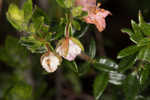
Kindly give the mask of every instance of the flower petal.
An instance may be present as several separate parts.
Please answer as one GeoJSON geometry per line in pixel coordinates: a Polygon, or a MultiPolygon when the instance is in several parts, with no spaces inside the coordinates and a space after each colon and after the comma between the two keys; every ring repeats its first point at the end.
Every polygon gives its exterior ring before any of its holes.
{"type": "Polygon", "coordinates": [[[46,53],[42,55],[41,58],[41,64],[44,69],[48,72],[52,72],[56,71],[57,67],[59,66],[61,61],[60,61],[59,57],[56,57],[58,56],[53,53],[46,53]]]}

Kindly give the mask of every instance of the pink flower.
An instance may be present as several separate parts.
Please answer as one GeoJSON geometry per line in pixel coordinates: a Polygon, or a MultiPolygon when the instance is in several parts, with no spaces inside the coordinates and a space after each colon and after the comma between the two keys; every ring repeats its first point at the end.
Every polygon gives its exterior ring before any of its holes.
{"type": "Polygon", "coordinates": [[[48,72],[52,72],[56,71],[57,67],[60,65],[61,61],[61,60],[60,56],[59,56],[54,53],[53,53],[49,52],[51,53],[46,53],[41,56],[41,64],[44,69],[48,72]]]}
{"type": "Polygon", "coordinates": [[[96,0],[76,0],[75,4],[77,5],[75,6],[80,6],[84,7],[82,9],[83,11],[87,11],[88,13],[88,15],[84,17],[85,22],[91,24],[95,24],[98,30],[101,32],[105,29],[106,25],[105,19],[108,15],[112,15],[111,14],[108,10],[106,10],[98,7],[100,7],[100,2],[96,7],[96,0]]]}
{"type": "Polygon", "coordinates": [[[59,42],[61,43],[58,43],[58,45],[56,49],[56,51],[59,55],[64,57],[66,59],[70,61],[73,61],[76,57],[77,56],[80,54],[83,49],[83,48],[80,42],[76,39],[72,37],[71,38],[63,39],[59,42]]]}

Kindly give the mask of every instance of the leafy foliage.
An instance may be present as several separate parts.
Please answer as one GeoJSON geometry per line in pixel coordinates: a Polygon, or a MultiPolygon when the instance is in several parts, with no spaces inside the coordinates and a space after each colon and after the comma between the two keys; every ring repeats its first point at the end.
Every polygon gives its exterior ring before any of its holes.
{"type": "MultiPolygon", "coordinates": [[[[117,58],[120,59],[119,64],[112,60],[106,57],[97,57],[96,52],[96,42],[93,37],[92,37],[87,50],[88,54],[86,55],[83,45],[80,41],[81,37],[85,34],[89,26],[86,26],[83,31],[82,20],[88,13],[84,11],[81,6],[75,6],[75,0],[55,0],[64,10],[64,16],[58,21],[54,22],[50,22],[46,13],[36,6],[33,7],[32,0],[27,0],[23,5],[21,9],[15,4],[10,4],[8,11],[6,14],[8,20],[14,28],[22,33],[19,42],[24,47],[20,47],[17,39],[12,37],[13,36],[8,36],[5,42],[5,47],[0,47],[0,60],[6,63],[10,66],[15,67],[15,71],[12,71],[15,80],[13,86],[7,87],[5,95],[6,100],[32,100],[32,87],[27,82],[23,81],[26,77],[20,77],[21,73],[28,67],[31,71],[32,61],[31,63],[30,58],[28,51],[24,50],[26,46],[26,48],[33,53],[39,53],[43,54],[51,53],[55,54],[59,53],[54,49],[59,47],[61,43],[62,45],[61,50],[65,50],[65,56],[61,56],[64,58],[70,57],[74,57],[73,53],[77,53],[77,49],[81,49],[79,54],[74,56],[80,56],[81,59],[84,58],[85,62],[80,61],[73,59],[73,61],[63,60],[62,64],[68,71],[64,70],[65,74],[66,80],[69,80],[71,84],[75,86],[73,89],[78,93],[81,93],[82,89],[82,85],[80,84],[80,80],[78,76],[82,76],[93,71],[95,77],[93,85],[93,91],[94,99],[98,100],[102,97],[104,92],[108,87],[110,83],[114,85],[119,87],[123,93],[125,100],[139,100],[140,96],[139,95],[142,90],[149,86],[149,82],[147,82],[150,74],[150,41],[149,37],[150,33],[150,24],[145,22],[142,16],[141,12],[139,12],[139,23],[131,20],[132,29],[125,28],[121,31],[129,34],[131,40],[134,44],[124,49],[119,52],[117,58]],[[69,47],[73,45],[77,48],[72,51],[70,56],[69,47]],[[21,68],[16,69],[18,65],[21,68]],[[78,31],[81,34],[77,34],[78,31]],[[71,45],[70,40],[72,43],[71,45]]],[[[42,89],[37,89],[37,94],[34,95],[36,99],[43,93],[50,91],[44,89],[48,88],[46,84],[39,83],[38,86],[42,89]]],[[[55,62],[51,62],[47,59],[45,65],[47,64],[50,70],[53,64],[53,67],[55,62]]],[[[60,55],[54,55],[54,59],[59,56],[61,59],[60,55]]],[[[50,58],[48,55],[46,59],[50,58]]]]}

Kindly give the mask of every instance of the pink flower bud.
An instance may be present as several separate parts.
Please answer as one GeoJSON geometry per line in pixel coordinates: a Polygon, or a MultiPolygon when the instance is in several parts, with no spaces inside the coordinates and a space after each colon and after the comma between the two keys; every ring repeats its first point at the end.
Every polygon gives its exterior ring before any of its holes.
{"type": "Polygon", "coordinates": [[[70,61],[74,60],[76,57],[77,56],[80,54],[83,49],[83,47],[80,42],[81,41],[76,40],[78,39],[72,38],[68,38],[70,39],[62,39],[60,45],[59,43],[56,49],[56,52],[61,56],[62,56],[66,59],[70,61]]]}
{"type": "Polygon", "coordinates": [[[53,53],[46,53],[42,55],[41,58],[41,64],[44,69],[48,72],[52,72],[56,71],[57,67],[61,64],[61,58],[55,54],[53,53]]]}

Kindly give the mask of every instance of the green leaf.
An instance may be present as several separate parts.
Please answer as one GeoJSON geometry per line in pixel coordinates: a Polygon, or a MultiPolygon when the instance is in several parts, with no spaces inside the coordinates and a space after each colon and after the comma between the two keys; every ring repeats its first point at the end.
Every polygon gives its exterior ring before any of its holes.
{"type": "Polygon", "coordinates": [[[150,45],[150,38],[146,38],[148,37],[141,39],[137,45],[139,46],[143,46],[150,45]]]}
{"type": "Polygon", "coordinates": [[[138,54],[133,54],[135,55],[132,55],[125,57],[119,62],[119,66],[118,71],[120,72],[124,72],[129,69],[134,67],[134,65],[136,61],[136,55],[138,54]]]}
{"type": "Polygon", "coordinates": [[[140,10],[138,14],[139,21],[139,25],[141,25],[141,24],[145,23],[144,19],[140,10]]]}
{"type": "Polygon", "coordinates": [[[136,75],[138,74],[136,72],[132,72],[132,74],[128,75],[128,77],[126,79],[125,81],[124,79],[123,88],[125,95],[125,100],[134,100],[137,95],[139,91],[139,83],[136,75]]]}
{"type": "Polygon", "coordinates": [[[148,47],[143,47],[140,51],[137,57],[138,60],[146,61],[150,62],[150,48],[148,47]]]}
{"type": "Polygon", "coordinates": [[[121,85],[123,80],[125,79],[125,75],[122,74],[117,72],[118,71],[113,71],[109,72],[109,83],[111,83],[115,85],[121,85]]]}
{"type": "Polygon", "coordinates": [[[79,72],[78,73],[79,76],[83,76],[84,75],[90,70],[90,66],[91,66],[90,62],[85,62],[81,64],[80,63],[80,67],[78,67],[79,72]]]}
{"type": "Polygon", "coordinates": [[[81,27],[78,21],[74,20],[72,22],[73,27],[77,30],[80,31],[81,29],[81,27]]]}
{"type": "Polygon", "coordinates": [[[83,37],[88,30],[89,28],[89,23],[83,30],[79,36],[77,37],[79,38],[83,37]]]}
{"type": "Polygon", "coordinates": [[[105,58],[99,58],[101,59],[97,59],[92,63],[93,65],[97,70],[104,71],[108,72],[113,71],[117,69],[118,69],[118,65],[113,61],[109,59],[105,58]]]}
{"type": "Polygon", "coordinates": [[[33,22],[35,18],[35,22],[36,20],[37,19],[39,18],[37,17],[44,17],[44,23],[48,25],[50,24],[50,19],[48,15],[40,8],[37,6],[34,7],[34,12],[32,18],[33,22]]]}
{"type": "Polygon", "coordinates": [[[24,15],[24,19],[26,22],[27,23],[28,23],[32,16],[32,8],[33,10],[32,4],[32,0],[28,0],[24,3],[23,7],[24,15]]]}
{"type": "Polygon", "coordinates": [[[144,37],[141,31],[139,26],[138,25],[135,21],[131,20],[131,24],[134,32],[135,33],[134,36],[137,42],[139,41],[144,37]]]}
{"type": "Polygon", "coordinates": [[[144,34],[144,35],[149,36],[150,36],[150,24],[149,24],[145,22],[143,17],[140,11],[139,12],[139,25],[141,29],[144,34]]]}
{"type": "Polygon", "coordinates": [[[6,97],[6,100],[30,100],[32,97],[32,87],[29,85],[23,82],[19,82],[15,84],[9,91],[6,97]]]}
{"type": "Polygon", "coordinates": [[[78,73],[78,67],[75,61],[71,62],[66,60],[63,60],[64,67],[65,66],[66,66],[73,71],[73,72],[78,73]]]}
{"type": "Polygon", "coordinates": [[[93,87],[93,91],[95,100],[99,100],[99,99],[103,93],[108,84],[108,82],[109,78],[108,73],[103,73],[99,75],[95,78],[93,87]]]}
{"type": "Polygon", "coordinates": [[[131,30],[127,28],[123,28],[122,30],[121,28],[121,32],[126,33],[130,36],[134,35],[134,32],[131,30]]]}
{"type": "Polygon", "coordinates": [[[127,28],[125,28],[120,30],[124,33],[128,33],[129,37],[130,35],[130,40],[134,42],[135,43],[137,43],[138,42],[135,34],[133,31],[127,28]]]}
{"type": "Polygon", "coordinates": [[[140,84],[144,86],[145,87],[146,87],[146,83],[150,83],[147,81],[149,81],[150,71],[150,64],[148,63],[146,63],[140,66],[141,68],[142,66],[142,70],[140,72],[140,79],[139,80],[140,84]]]}
{"type": "Polygon", "coordinates": [[[17,7],[18,6],[14,4],[10,4],[9,9],[8,7],[8,12],[6,14],[8,20],[12,25],[13,27],[20,31],[24,30],[25,29],[26,29],[25,25],[23,28],[24,20],[24,12],[17,7]]]}
{"type": "Polygon", "coordinates": [[[92,58],[94,58],[96,54],[96,43],[94,39],[92,38],[90,41],[89,50],[89,54],[88,55],[92,58]]]}
{"type": "Polygon", "coordinates": [[[37,33],[43,31],[41,30],[44,24],[44,18],[45,17],[42,16],[32,19],[32,23],[30,24],[29,31],[34,33],[37,34],[39,34],[37,33]]]}
{"type": "Polygon", "coordinates": [[[129,56],[134,54],[140,50],[140,47],[135,46],[137,45],[133,45],[131,46],[130,46],[120,51],[117,57],[119,59],[129,56]]]}
{"type": "Polygon", "coordinates": [[[61,7],[65,8],[65,5],[64,0],[56,0],[56,1],[61,7]]]}
{"type": "Polygon", "coordinates": [[[141,23],[143,24],[140,24],[141,31],[145,34],[143,35],[150,36],[150,24],[146,23],[141,23]]]}
{"type": "Polygon", "coordinates": [[[73,7],[74,3],[74,0],[64,0],[64,3],[66,8],[70,8],[73,7]]]}
{"type": "Polygon", "coordinates": [[[71,11],[73,17],[81,16],[82,12],[82,7],[80,6],[76,7],[74,7],[71,11]]]}
{"type": "Polygon", "coordinates": [[[19,42],[22,44],[20,45],[27,47],[27,49],[31,51],[33,53],[43,53],[47,51],[47,49],[45,45],[45,42],[35,39],[33,36],[30,36],[26,37],[22,37],[19,42]]]}

